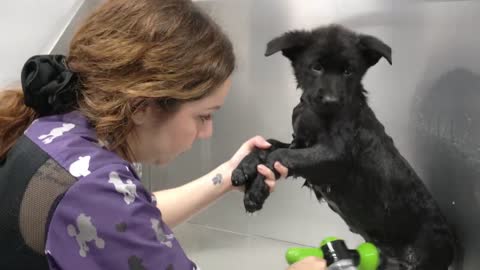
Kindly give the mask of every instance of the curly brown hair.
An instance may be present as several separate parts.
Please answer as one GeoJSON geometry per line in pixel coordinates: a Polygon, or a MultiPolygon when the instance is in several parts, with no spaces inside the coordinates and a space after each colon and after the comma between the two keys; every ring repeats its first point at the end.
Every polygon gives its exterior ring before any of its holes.
{"type": "MultiPolygon", "coordinates": [[[[182,103],[202,98],[218,88],[233,72],[235,64],[232,44],[216,23],[189,0],[110,0],[97,9],[78,30],[71,42],[67,62],[70,69],[77,74],[80,92],[78,108],[87,118],[95,128],[99,139],[108,143],[110,149],[129,161],[135,161],[126,139],[134,128],[131,116],[143,101],[156,100],[164,109],[175,110],[182,103]]],[[[0,92],[0,158],[2,158],[32,121],[39,116],[34,111],[23,105],[23,94],[19,91],[11,91],[0,92]]]]}

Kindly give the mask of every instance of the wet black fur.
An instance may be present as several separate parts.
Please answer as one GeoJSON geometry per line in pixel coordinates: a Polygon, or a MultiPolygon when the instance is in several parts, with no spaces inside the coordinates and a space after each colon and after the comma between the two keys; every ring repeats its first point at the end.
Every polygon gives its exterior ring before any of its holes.
{"type": "Polygon", "coordinates": [[[341,216],[353,232],[360,234],[366,240],[374,243],[381,249],[384,259],[381,269],[392,269],[446,270],[452,262],[454,255],[454,238],[448,224],[428,190],[407,161],[403,158],[367,103],[366,92],[361,81],[367,70],[383,57],[391,64],[391,48],[376,37],[354,33],[338,25],[332,25],[308,31],[297,31],[289,32],[269,42],[265,56],[281,51],[291,62],[298,85],[302,92],[301,100],[293,111],[292,123],[294,131],[292,143],[285,143],[269,139],[273,146],[270,150],[256,150],[246,157],[232,174],[234,185],[246,185],[244,204],[248,212],[260,210],[269,193],[262,176],[257,174],[256,165],[263,162],[272,169],[274,161],[279,161],[289,168],[289,176],[306,178],[306,185],[313,189],[318,199],[325,199],[331,209],[341,216]]]}

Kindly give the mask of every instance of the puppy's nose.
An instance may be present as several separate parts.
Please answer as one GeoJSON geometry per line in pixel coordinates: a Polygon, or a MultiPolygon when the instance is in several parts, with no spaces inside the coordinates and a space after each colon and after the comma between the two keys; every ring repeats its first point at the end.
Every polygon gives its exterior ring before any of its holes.
{"type": "Polygon", "coordinates": [[[338,104],[339,102],[339,98],[335,96],[327,95],[326,95],[322,97],[322,102],[325,104],[338,104]]]}

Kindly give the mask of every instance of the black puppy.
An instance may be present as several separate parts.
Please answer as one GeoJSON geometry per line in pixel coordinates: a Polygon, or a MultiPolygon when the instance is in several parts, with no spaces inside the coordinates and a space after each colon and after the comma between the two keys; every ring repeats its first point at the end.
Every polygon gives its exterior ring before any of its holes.
{"type": "Polygon", "coordinates": [[[262,176],[256,173],[256,164],[264,163],[273,170],[273,162],[279,161],[289,168],[289,176],[306,178],[306,185],[313,189],[318,199],[324,198],[329,206],[343,218],[351,230],[379,247],[383,255],[382,269],[402,269],[445,270],[453,262],[455,239],[446,220],[427,189],[406,160],[402,157],[367,103],[365,90],[361,81],[368,68],[374,65],[383,57],[391,64],[391,48],[373,36],[357,34],[338,25],[332,25],[310,31],[297,31],[289,32],[269,42],[266,57],[280,51],[291,61],[298,85],[302,92],[301,101],[293,111],[294,136],[292,143],[284,143],[274,140],[268,140],[273,146],[267,150],[257,149],[244,159],[233,173],[232,178],[235,185],[246,185],[244,204],[248,212],[260,210],[269,193],[262,176]]]}

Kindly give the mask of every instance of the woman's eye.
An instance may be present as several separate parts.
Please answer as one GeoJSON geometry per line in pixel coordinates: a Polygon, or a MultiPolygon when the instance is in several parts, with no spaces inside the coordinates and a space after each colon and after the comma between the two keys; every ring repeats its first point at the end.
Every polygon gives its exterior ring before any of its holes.
{"type": "Polygon", "coordinates": [[[205,122],[206,121],[208,121],[212,119],[212,114],[207,114],[209,115],[202,115],[201,114],[200,119],[205,122]]]}

